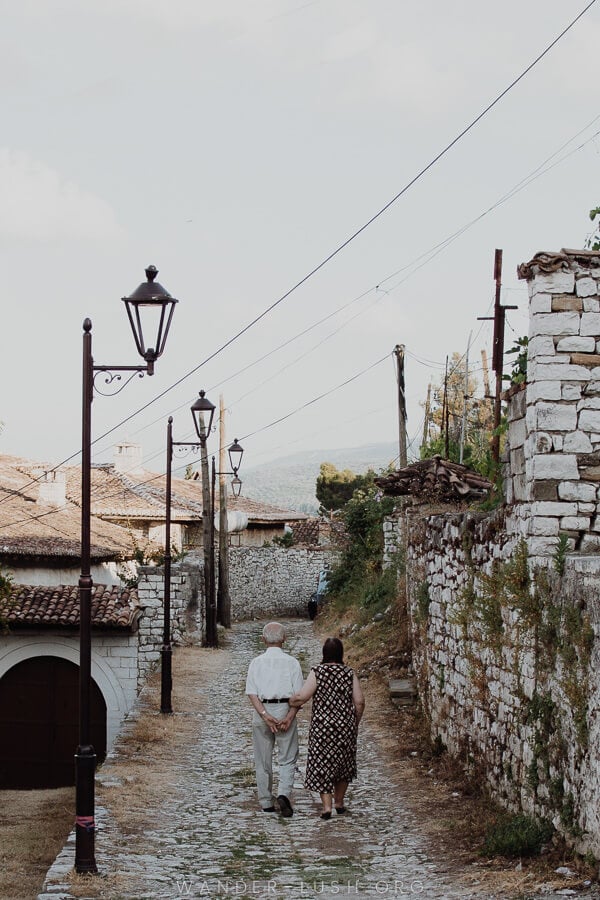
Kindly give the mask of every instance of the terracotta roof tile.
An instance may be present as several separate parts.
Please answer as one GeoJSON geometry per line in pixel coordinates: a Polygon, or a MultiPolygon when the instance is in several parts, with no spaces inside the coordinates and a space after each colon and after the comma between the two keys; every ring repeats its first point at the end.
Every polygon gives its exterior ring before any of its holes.
{"type": "MultiPolygon", "coordinates": [[[[32,480],[45,468],[38,463],[8,456],[0,456],[0,556],[7,555],[30,557],[80,557],[81,517],[80,504],[67,500],[63,506],[39,502],[40,484],[32,480]]],[[[92,556],[95,561],[108,559],[131,558],[133,549],[130,536],[124,528],[92,515],[91,526],[92,556]]]]}
{"type": "MultiPolygon", "coordinates": [[[[165,519],[166,476],[145,470],[140,472],[126,474],[115,471],[109,464],[92,468],[92,511],[95,515],[113,518],[134,518],[165,519]]],[[[174,478],[172,480],[172,521],[201,521],[203,507],[201,480],[174,478]]],[[[307,518],[305,514],[280,508],[241,496],[236,499],[228,495],[228,508],[245,512],[251,522],[283,522],[303,520],[307,518]]],[[[79,467],[65,469],[67,476],[67,496],[77,504],[81,489],[79,467]]],[[[216,507],[219,505],[217,490],[216,507]]]]}
{"type": "MultiPolygon", "coordinates": [[[[79,591],[77,585],[42,586],[14,585],[11,594],[8,598],[0,598],[0,619],[11,627],[52,627],[77,628],[79,624],[79,591]]],[[[92,587],[91,626],[100,629],[132,629],[139,608],[137,591],[114,585],[108,586],[99,584],[92,587]]]]}

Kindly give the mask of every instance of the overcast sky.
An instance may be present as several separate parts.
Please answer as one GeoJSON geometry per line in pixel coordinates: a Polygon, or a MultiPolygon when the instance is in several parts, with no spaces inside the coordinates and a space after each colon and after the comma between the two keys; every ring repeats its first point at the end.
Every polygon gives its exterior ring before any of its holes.
{"type": "MultiPolygon", "coordinates": [[[[191,371],[313,269],[391,199],[513,80],[586,5],[585,0],[507,0],[501,5],[468,0],[409,3],[393,0],[24,0],[1,3],[0,82],[2,105],[0,152],[0,231],[3,319],[0,342],[1,420],[0,451],[58,464],[80,446],[82,320],[91,316],[96,363],[135,364],[137,357],[120,297],[135,289],[149,263],[159,267],[159,280],[179,301],[167,347],[152,378],[135,379],[118,397],[93,400],[93,432],[98,437],[191,371]]],[[[600,8],[599,2],[484,119],[370,227],[245,335],[131,421],[97,443],[95,460],[109,459],[116,439],[141,442],[148,468],[163,468],[166,420],[173,413],[176,440],[190,437],[190,404],[203,387],[215,404],[224,392],[229,438],[244,438],[248,466],[303,449],[344,447],[397,438],[396,388],[391,354],[396,343],[405,343],[409,436],[418,447],[427,382],[441,376],[446,355],[464,351],[471,331],[474,366],[481,367],[480,348],[491,350],[491,325],[476,320],[492,311],[494,248],[504,250],[503,301],[520,307],[508,316],[507,345],[527,330],[527,295],[515,267],[538,251],[582,246],[592,227],[587,212],[600,202],[600,113],[597,84],[600,8]],[[542,166],[540,175],[433,256],[428,252],[491,208],[542,166]],[[262,428],[380,361],[350,384],[272,428],[262,428]],[[248,369],[251,363],[310,328],[307,333],[248,369]]]]}

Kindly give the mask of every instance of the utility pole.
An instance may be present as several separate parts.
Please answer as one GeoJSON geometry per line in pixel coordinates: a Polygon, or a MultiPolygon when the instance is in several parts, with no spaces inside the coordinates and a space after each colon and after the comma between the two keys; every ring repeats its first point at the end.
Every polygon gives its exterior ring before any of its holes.
{"type": "Polygon", "coordinates": [[[211,557],[212,522],[213,511],[211,501],[208,456],[205,435],[201,443],[201,468],[203,507],[202,515],[203,537],[204,572],[205,602],[205,642],[208,647],[217,647],[216,611],[212,609],[212,580],[214,576],[211,557]]]}
{"type": "MultiPolygon", "coordinates": [[[[495,374],[495,387],[493,433],[491,445],[492,457],[495,463],[499,463],[500,455],[500,439],[499,430],[501,418],[501,399],[504,349],[505,315],[507,309],[518,309],[516,305],[501,305],[502,250],[496,248],[494,262],[495,295],[494,314],[493,320],[494,322],[492,368],[495,374]]],[[[479,320],[489,320],[490,317],[478,317],[479,320]]]]}
{"type": "Polygon", "coordinates": [[[490,394],[489,368],[488,364],[487,351],[482,347],[481,353],[482,361],[482,365],[484,388],[484,393],[485,397],[489,399],[491,395],[490,394]]]}
{"type": "Polygon", "coordinates": [[[466,433],[467,413],[467,407],[469,396],[468,380],[469,370],[469,354],[472,332],[470,332],[467,347],[465,359],[464,391],[463,398],[463,411],[461,429],[460,447],[459,456],[459,462],[463,464],[465,437],[466,433]]]}
{"type": "Polygon", "coordinates": [[[424,424],[423,428],[422,445],[426,445],[429,435],[429,425],[431,405],[431,382],[429,382],[427,391],[427,395],[425,405],[424,424]]]}
{"type": "Polygon", "coordinates": [[[448,356],[446,356],[444,386],[444,393],[442,413],[442,425],[445,435],[445,458],[449,460],[449,418],[448,389],[448,356]]]}
{"type": "Polygon", "coordinates": [[[225,408],[223,395],[221,393],[220,401],[219,438],[220,438],[219,453],[219,547],[217,609],[217,618],[220,624],[227,628],[231,628],[231,603],[229,589],[229,585],[227,509],[226,460],[225,408]]]}
{"type": "Polygon", "coordinates": [[[404,359],[405,345],[401,344],[397,344],[393,351],[396,361],[396,369],[398,392],[399,441],[399,468],[404,468],[407,464],[407,446],[406,423],[407,419],[406,408],[405,383],[404,372],[404,359]]]}
{"type": "Polygon", "coordinates": [[[493,417],[493,407],[491,402],[494,398],[491,394],[489,372],[489,368],[487,352],[483,347],[481,351],[484,390],[484,394],[485,406],[484,404],[485,415],[482,424],[485,428],[489,428],[493,417]]]}

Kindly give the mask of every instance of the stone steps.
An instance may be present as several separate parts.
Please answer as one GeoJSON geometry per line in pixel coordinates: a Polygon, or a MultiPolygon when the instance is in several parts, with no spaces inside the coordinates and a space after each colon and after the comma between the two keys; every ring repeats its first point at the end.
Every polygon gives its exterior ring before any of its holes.
{"type": "Polygon", "coordinates": [[[397,706],[408,706],[413,704],[416,699],[416,685],[414,677],[413,678],[390,679],[388,683],[389,685],[390,697],[393,703],[397,706]]]}

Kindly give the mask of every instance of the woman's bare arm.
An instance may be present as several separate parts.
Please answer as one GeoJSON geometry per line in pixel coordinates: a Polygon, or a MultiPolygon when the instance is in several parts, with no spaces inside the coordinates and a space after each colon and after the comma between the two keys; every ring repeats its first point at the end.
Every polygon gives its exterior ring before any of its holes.
{"type": "Polygon", "coordinates": [[[353,674],[353,688],[352,695],[353,703],[355,708],[357,723],[361,721],[365,706],[365,698],[356,674],[353,674]]]}
{"type": "Polygon", "coordinates": [[[317,686],[316,677],[313,670],[311,671],[308,676],[302,688],[289,699],[290,706],[296,707],[300,707],[312,697],[315,692],[317,686]]]}

